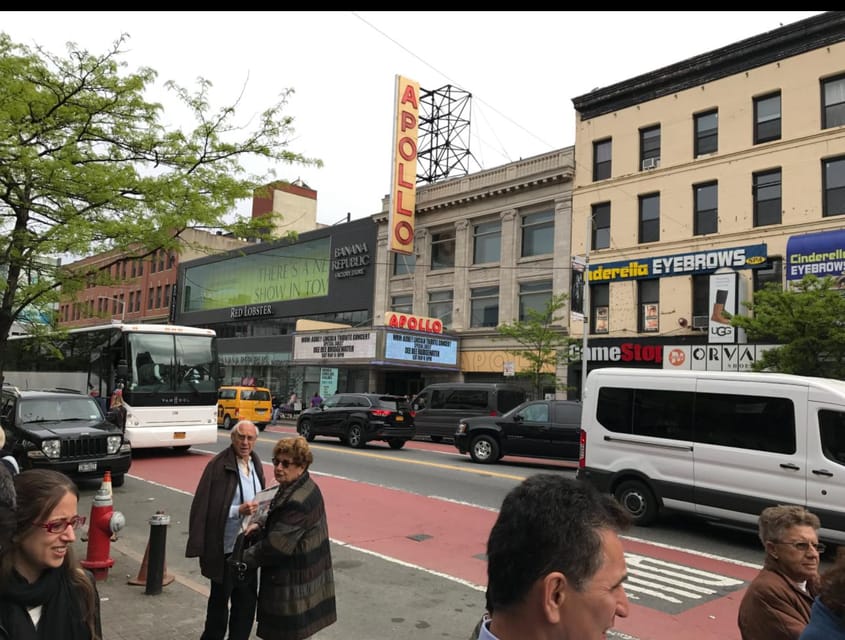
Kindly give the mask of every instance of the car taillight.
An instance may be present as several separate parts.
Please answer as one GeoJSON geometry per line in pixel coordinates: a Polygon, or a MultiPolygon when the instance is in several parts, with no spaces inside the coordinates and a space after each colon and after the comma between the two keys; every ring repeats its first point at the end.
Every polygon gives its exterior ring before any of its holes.
{"type": "Polygon", "coordinates": [[[390,416],[393,412],[391,410],[377,409],[372,409],[370,413],[374,416],[381,417],[386,417],[390,416]]]}
{"type": "Polygon", "coordinates": [[[498,411],[494,410],[491,410],[489,414],[491,416],[496,416],[500,415],[498,411]]]}
{"type": "Polygon", "coordinates": [[[412,410],[408,412],[410,416],[415,418],[416,413],[417,412],[412,410]]]}
{"type": "Polygon", "coordinates": [[[235,410],[234,414],[236,418],[239,416],[239,407],[236,407],[235,410]]]}
{"type": "Polygon", "coordinates": [[[586,433],[583,429],[580,431],[579,442],[579,459],[578,464],[579,468],[585,468],[586,464],[585,458],[586,444],[586,433]]]}

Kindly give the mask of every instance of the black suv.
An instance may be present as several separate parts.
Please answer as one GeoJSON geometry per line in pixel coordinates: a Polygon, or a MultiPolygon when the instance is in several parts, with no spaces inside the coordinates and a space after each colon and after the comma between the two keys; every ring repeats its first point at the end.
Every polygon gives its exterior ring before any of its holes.
{"type": "Polygon", "coordinates": [[[453,443],[461,453],[469,453],[473,461],[480,463],[495,463],[504,455],[509,455],[577,461],[579,457],[581,414],[581,403],[567,400],[538,400],[522,403],[504,415],[467,418],[459,420],[453,443]]]}
{"type": "Polygon", "coordinates": [[[0,423],[6,434],[6,451],[16,459],[21,470],[32,468],[48,468],[62,472],[75,480],[101,478],[106,470],[111,470],[112,486],[119,487],[124,483],[124,475],[131,466],[131,448],[122,431],[115,423],[107,420],[95,398],[74,391],[56,390],[21,390],[16,387],[4,384],[0,398],[0,423]]]}
{"type": "Polygon", "coordinates": [[[392,449],[401,449],[407,441],[415,437],[414,417],[407,400],[401,396],[365,393],[342,393],[331,396],[316,407],[311,407],[302,411],[297,418],[297,432],[311,442],[317,436],[332,436],[339,437],[341,442],[355,448],[362,448],[368,441],[379,440],[386,441],[392,449]]]}

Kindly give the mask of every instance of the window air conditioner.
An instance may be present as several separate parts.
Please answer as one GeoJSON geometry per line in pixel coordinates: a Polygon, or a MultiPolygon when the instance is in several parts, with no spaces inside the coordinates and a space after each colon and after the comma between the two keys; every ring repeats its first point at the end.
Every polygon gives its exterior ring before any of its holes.
{"type": "Polygon", "coordinates": [[[660,157],[653,157],[651,158],[646,158],[642,160],[642,170],[646,170],[658,168],[660,165],[660,157]]]}
{"type": "Polygon", "coordinates": [[[708,316],[704,315],[698,316],[693,316],[692,321],[692,329],[698,329],[703,330],[708,328],[709,320],[708,316]]]}

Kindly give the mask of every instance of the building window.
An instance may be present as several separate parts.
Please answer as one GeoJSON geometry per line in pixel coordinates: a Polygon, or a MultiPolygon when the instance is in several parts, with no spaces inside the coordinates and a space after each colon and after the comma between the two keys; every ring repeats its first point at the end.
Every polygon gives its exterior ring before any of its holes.
{"type": "Polygon", "coordinates": [[[641,169],[643,170],[656,168],[660,166],[661,146],[661,129],[659,125],[640,130],[640,151],[641,169]]]}
{"type": "Polygon", "coordinates": [[[657,332],[659,328],[659,279],[637,280],[638,288],[638,327],[640,332],[657,332]]]}
{"type": "Polygon", "coordinates": [[[824,182],[823,189],[824,190],[823,213],[823,217],[845,214],[845,157],[837,158],[823,161],[823,178],[824,182]]]}
{"type": "Polygon", "coordinates": [[[845,124],[845,74],[837,77],[827,79],[822,82],[822,98],[823,110],[822,114],[823,120],[822,128],[827,129],[845,124]]]}
{"type": "Polygon", "coordinates": [[[782,273],[783,263],[782,258],[778,258],[768,257],[764,268],[752,269],[753,291],[757,291],[770,284],[775,284],[779,288],[783,288],[783,271],[782,273]]]}
{"type": "Polygon", "coordinates": [[[415,271],[416,255],[412,253],[408,255],[396,253],[394,252],[393,275],[397,276],[413,274],[415,271]]]}
{"type": "Polygon", "coordinates": [[[595,181],[607,179],[611,177],[611,164],[612,140],[608,139],[593,143],[593,157],[594,161],[593,168],[593,180],[595,181]]]}
{"type": "Polygon", "coordinates": [[[544,211],[525,215],[522,218],[522,247],[521,256],[526,257],[553,253],[554,237],[554,211],[544,211]]]}
{"type": "Polygon", "coordinates": [[[158,253],[158,257],[159,261],[158,266],[158,271],[164,271],[165,269],[165,261],[166,255],[164,251],[159,249],[158,253]]]}
{"type": "Polygon", "coordinates": [[[475,225],[473,229],[473,264],[495,263],[500,261],[501,233],[501,220],[481,223],[475,225]]]}
{"type": "Polygon", "coordinates": [[[754,143],[757,144],[781,139],[781,94],[778,92],[754,99],[754,143]]]}
{"type": "Polygon", "coordinates": [[[753,174],[754,223],[755,227],[777,224],[782,222],[782,196],[781,169],[771,171],[753,174]]]}
{"type": "Polygon", "coordinates": [[[694,196],[694,235],[704,235],[718,232],[718,197],[717,182],[710,183],[693,186],[694,196]]]}
{"type": "Polygon", "coordinates": [[[413,303],[413,298],[412,294],[395,295],[391,297],[391,310],[398,313],[412,314],[413,310],[412,301],[413,303]]]}
{"type": "Polygon", "coordinates": [[[660,194],[651,194],[639,196],[639,243],[658,242],[660,238],[660,194]]]}
{"type": "Polygon", "coordinates": [[[543,281],[529,282],[520,283],[519,288],[519,321],[522,322],[528,320],[529,310],[533,310],[539,313],[543,313],[552,297],[553,291],[551,279],[543,281]]]}
{"type": "Polygon", "coordinates": [[[710,274],[692,275],[692,298],[693,328],[707,329],[709,322],[710,311],[709,306],[709,284],[710,274]]]}
{"type": "Polygon", "coordinates": [[[160,308],[162,305],[162,300],[161,296],[162,292],[162,287],[157,285],[156,290],[155,308],[160,308]]]}
{"type": "Polygon", "coordinates": [[[604,249],[610,247],[610,203],[606,202],[592,205],[592,215],[591,249],[604,249]]]}
{"type": "Polygon", "coordinates": [[[142,296],[142,290],[138,289],[135,293],[135,299],[134,312],[141,312],[142,296]]]}
{"type": "Polygon", "coordinates": [[[590,317],[591,333],[604,334],[609,333],[609,283],[590,285],[590,317]]]}
{"type": "Polygon", "coordinates": [[[694,142],[694,153],[696,157],[716,152],[718,149],[718,109],[704,113],[698,114],[694,116],[695,137],[694,142]]]}
{"type": "Polygon", "coordinates": [[[499,307],[499,286],[489,286],[487,287],[479,287],[471,289],[471,310],[470,327],[495,327],[498,325],[499,307]]]}
{"type": "Polygon", "coordinates": [[[164,306],[169,306],[171,301],[171,285],[166,283],[164,287],[163,298],[163,302],[164,306]]]}
{"type": "Polygon", "coordinates": [[[445,290],[447,291],[429,292],[428,317],[439,319],[443,324],[444,330],[452,324],[453,290],[445,290]]]}
{"type": "Polygon", "coordinates": [[[454,268],[455,247],[456,237],[454,228],[437,233],[432,233],[431,248],[431,270],[454,268]]]}

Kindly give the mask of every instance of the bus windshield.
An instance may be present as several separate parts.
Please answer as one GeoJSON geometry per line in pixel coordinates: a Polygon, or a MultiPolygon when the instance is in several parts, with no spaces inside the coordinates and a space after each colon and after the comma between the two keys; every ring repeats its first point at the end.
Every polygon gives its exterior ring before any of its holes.
{"type": "Polygon", "coordinates": [[[205,336],[190,336],[135,333],[128,336],[129,375],[126,386],[127,393],[139,395],[139,399],[144,394],[175,393],[180,394],[188,394],[184,403],[191,403],[190,394],[216,393],[218,387],[214,369],[215,357],[212,340],[205,336]]]}

